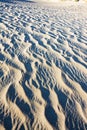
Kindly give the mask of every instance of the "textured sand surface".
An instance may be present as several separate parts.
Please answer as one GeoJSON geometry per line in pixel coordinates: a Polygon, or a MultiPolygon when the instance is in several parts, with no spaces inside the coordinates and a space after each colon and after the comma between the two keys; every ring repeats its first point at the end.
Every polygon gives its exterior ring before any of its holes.
{"type": "Polygon", "coordinates": [[[4,2],[0,2],[0,130],[49,130],[87,130],[87,5],[78,3],[70,5],[71,4],[59,4],[55,6],[30,2],[10,2],[12,3],[4,2]]]}

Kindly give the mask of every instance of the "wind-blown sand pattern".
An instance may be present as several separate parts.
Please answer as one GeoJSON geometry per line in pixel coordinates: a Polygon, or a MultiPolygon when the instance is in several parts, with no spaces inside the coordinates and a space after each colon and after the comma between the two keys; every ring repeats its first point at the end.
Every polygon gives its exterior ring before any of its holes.
{"type": "Polygon", "coordinates": [[[87,11],[87,4],[73,4],[73,6],[69,4],[60,4],[56,6],[49,5],[36,3],[32,2],[18,2],[8,3],[0,2],[0,130],[37,130],[87,130],[87,11]]]}

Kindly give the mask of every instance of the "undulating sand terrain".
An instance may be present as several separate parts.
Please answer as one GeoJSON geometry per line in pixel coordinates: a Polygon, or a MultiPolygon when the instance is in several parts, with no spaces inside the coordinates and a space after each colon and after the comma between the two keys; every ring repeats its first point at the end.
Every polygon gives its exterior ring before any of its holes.
{"type": "Polygon", "coordinates": [[[1,0],[0,5],[0,130],[87,130],[87,3],[78,2],[72,2],[71,4],[67,2],[57,3],[54,5],[45,3],[43,4],[32,1],[33,2],[24,1],[15,1],[1,0]]]}

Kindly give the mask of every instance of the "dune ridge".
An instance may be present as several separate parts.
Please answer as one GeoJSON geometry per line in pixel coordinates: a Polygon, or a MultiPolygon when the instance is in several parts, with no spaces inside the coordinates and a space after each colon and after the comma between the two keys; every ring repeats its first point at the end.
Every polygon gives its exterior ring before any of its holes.
{"type": "Polygon", "coordinates": [[[87,14],[86,16],[87,6],[84,4],[74,4],[73,6],[67,3],[67,5],[59,5],[55,6],[37,3],[25,2],[8,3],[0,2],[0,129],[3,130],[87,130],[87,21],[87,14]]]}

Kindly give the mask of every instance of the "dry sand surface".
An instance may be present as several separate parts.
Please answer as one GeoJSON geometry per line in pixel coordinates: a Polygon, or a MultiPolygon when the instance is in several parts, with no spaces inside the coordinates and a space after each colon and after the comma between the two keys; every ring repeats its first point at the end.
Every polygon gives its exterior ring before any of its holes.
{"type": "Polygon", "coordinates": [[[87,4],[81,3],[82,2],[76,3],[68,4],[68,2],[62,4],[58,3],[56,5],[48,4],[44,3],[44,4],[33,2],[17,2],[9,2],[5,0],[5,2],[0,2],[0,130],[87,130],[87,4]]]}

